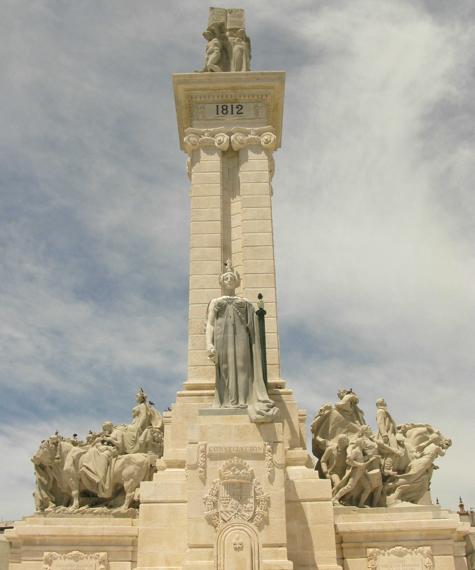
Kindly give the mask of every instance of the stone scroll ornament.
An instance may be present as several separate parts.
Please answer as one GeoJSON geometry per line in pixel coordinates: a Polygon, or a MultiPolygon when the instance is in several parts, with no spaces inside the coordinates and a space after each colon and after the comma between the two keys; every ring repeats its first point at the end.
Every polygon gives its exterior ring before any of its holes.
{"type": "Polygon", "coordinates": [[[84,441],[78,439],[76,433],[70,438],[62,437],[58,432],[42,442],[32,459],[35,468],[36,486],[34,494],[36,511],[49,513],[72,512],[91,514],[104,514],[116,512],[128,512],[138,506],[138,489],[141,482],[152,478],[156,463],[163,453],[163,423],[161,415],[148,400],[147,396],[141,388],[136,395],[136,404],[132,410],[132,422],[128,424],[114,425],[111,421],[104,422],[100,432],[90,432],[84,441]]]}
{"type": "Polygon", "coordinates": [[[203,498],[205,513],[205,519],[217,529],[226,523],[239,521],[252,523],[259,528],[267,521],[270,500],[269,495],[265,493],[261,485],[255,478],[254,472],[247,463],[237,456],[225,462],[219,470],[219,478],[214,481],[208,492],[203,498]]]}
{"type": "Polygon", "coordinates": [[[431,547],[425,546],[413,548],[409,548],[401,546],[396,546],[388,549],[370,548],[367,552],[367,566],[368,570],[384,570],[391,567],[395,570],[432,570],[434,565],[432,551],[431,547]]]}
{"type": "Polygon", "coordinates": [[[258,320],[255,306],[244,298],[236,295],[235,291],[240,283],[240,274],[232,267],[232,262],[227,260],[223,274],[218,278],[225,295],[212,299],[208,305],[206,319],[206,344],[208,357],[215,365],[216,375],[214,408],[246,408],[251,421],[258,423],[273,422],[279,417],[279,410],[269,397],[264,379],[258,320]]]}
{"type": "Polygon", "coordinates": [[[237,72],[250,71],[251,49],[250,40],[245,31],[244,9],[209,8],[208,28],[202,33],[207,43],[205,51],[205,62],[202,72],[237,72]]]}
{"type": "Polygon", "coordinates": [[[107,552],[84,553],[79,551],[73,551],[68,553],[45,552],[43,556],[43,570],[71,570],[71,568],[76,568],[79,570],[108,570],[109,566],[107,552]]]}
{"type": "Polygon", "coordinates": [[[218,127],[210,129],[187,128],[183,142],[185,150],[190,154],[195,150],[207,147],[215,147],[224,152],[230,147],[236,151],[249,146],[256,145],[262,146],[267,151],[274,151],[278,142],[273,127],[269,126],[255,128],[239,127],[226,128],[224,127],[218,127]]]}
{"type": "Polygon", "coordinates": [[[322,406],[312,422],[312,450],[317,459],[316,467],[321,478],[331,479],[334,503],[362,507],[390,506],[399,502],[419,503],[429,490],[432,474],[435,468],[434,461],[445,454],[452,442],[430,425],[413,423],[397,425],[390,413],[384,398],[376,401],[376,431],[366,424],[363,413],[359,406],[359,399],[352,389],[338,390],[339,401],[335,404],[326,404],[322,406]]]}

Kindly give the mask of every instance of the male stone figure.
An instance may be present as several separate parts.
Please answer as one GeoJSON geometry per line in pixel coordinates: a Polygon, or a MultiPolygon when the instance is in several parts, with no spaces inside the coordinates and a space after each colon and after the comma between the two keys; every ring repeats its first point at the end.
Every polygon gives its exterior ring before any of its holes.
{"type": "Polygon", "coordinates": [[[339,501],[354,491],[358,485],[364,487],[359,498],[358,507],[364,507],[366,501],[372,490],[370,481],[367,474],[367,470],[368,464],[373,460],[366,461],[363,451],[364,442],[362,437],[358,436],[349,448],[347,461],[348,467],[347,473],[338,486],[334,490],[334,503],[339,503],[339,501]]]}
{"type": "Polygon", "coordinates": [[[205,60],[205,65],[203,71],[212,72],[217,72],[224,71],[226,66],[226,54],[223,42],[224,35],[219,26],[212,27],[214,28],[209,28],[203,32],[203,36],[207,41],[205,60]]]}
{"type": "Polygon", "coordinates": [[[347,465],[347,450],[349,443],[349,438],[344,434],[340,434],[335,442],[331,443],[327,446],[323,455],[320,461],[320,470],[324,478],[329,478],[332,483],[332,487],[334,488],[338,485],[345,474],[347,465]]]}
{"type": "Polygon", "coordinates": [[[232,263],[229,259],[226,264],[226,271],[220,276],[219,281],[226,294],[210,301],[207,312],[206,337],[208,356],[214,363],[216,370],[215,407],[246,408],[252,420],[258,422],[271,421],[277,417],[278,410],[268,396],[264,382],[257,321],[254,306],[247,300],[234,294],[240,283],[239,273],[233,269],[232,263]]]}
{"type": "Polygon", "coordinates": [[[371,428],[364,423],[364,415],[358,404],[358,396],[350,389],[338,390],[339,401],[335,405],[327,404],[322,406],[312,422],[312,450],[319,461],[316,466],[321,477],[331,479],[335,504],[343,499],[344,503],[356,506],[379,506],[400,501],[419,502],[428,490],[436,458],[444,455],[446,449],[451,446],[451,441],[430,425],[412,423],[397,425],[388,410],[385,400],[381,398],[376,402],[378,431],[374,434],[371,428]],[[342,478],[341,465],[345,452],[347,456],[346,463],[348,468],[342,478]],[[346,442],[344,451],[341,441],[346,442]],[[335,466],[339,458],[339,467],[335,466]]]}
{"type": "Polygon", "coordinates": [[[376,421],[378,429],[377,439],[384,440],[384,436],[387,436],[389,446],[397,449],[398,444],[397,443],[396,436],[397,428],[396,423],[387,409],[387,405],[384,399],[382,397],[376,401],[377,412],[376,413],[376,421]]]}

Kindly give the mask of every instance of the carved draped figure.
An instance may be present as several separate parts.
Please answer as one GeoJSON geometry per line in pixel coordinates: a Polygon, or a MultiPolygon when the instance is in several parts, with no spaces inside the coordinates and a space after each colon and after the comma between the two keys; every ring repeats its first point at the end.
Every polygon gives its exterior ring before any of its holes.
{"type": "Polygon", "coordinates": [[[162,428],[163,422],[161,414],[146,401],[137,404],[132,410],[132,422],[129,424],[122,424],[115,427],[114,434],[119,443],[119,448],[121,453],[134,453],[142,451],[141,446],[142,437],[146,429],[150,427],[162,428]]]}
{"type": "Polygon", "coordinates": [[[251,303],[242,297],[232,296],[224,296],[219,298],[212,300],[208,310],[214,312],[214,329],[213,338],[216,351],[216,374],[215,407],[247,407],[250,416],[257,421],[265,416],[271,416],[275,417],[278,412],[269,399],[264,381],[260,345],[258,339],[258,325],[254,307],[251,303]]]}
{"type": "Polygon", "coordinates": [[[116,426],[105,442],[100,437],[85,453],[80,470],[81,477],[87,481],[88,488],[96,493],[98,497],[107,498],[112,496],[113,488],[112,480],[116,458],[124,454],[135,454],[145,450],[146,444],[144,440],[151,427],[162,428],[162,418],[158,411],[146,401],[141,401],[132,410],[132,422],[128,424],[123,424],[116,426]]]}
{"type": "Polygon", "coordinates": [[[396,423],[389,412],[386,408],[382,407],[377,410],[376,415],[376,421],[378,429],[377,439],[382,441],[384,436],[387,436],[389,445],[396,450],[398,448],[397,437],[396,439],[397,428],[396,423]]]}

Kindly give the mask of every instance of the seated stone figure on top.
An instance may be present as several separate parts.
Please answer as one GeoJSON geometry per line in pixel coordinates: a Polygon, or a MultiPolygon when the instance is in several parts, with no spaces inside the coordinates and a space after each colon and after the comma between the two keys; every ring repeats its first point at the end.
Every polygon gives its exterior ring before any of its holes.
{"type": "Polygon", "coordinates": [[[240,283],[239,273],[233,269],[232,263],[229,259],[226,263],[226,271],[220,276],[219,281],[225,293],[223,296],[211,300],[207,309],[206,332],[206,340],[208,356],[215,364],[216,372],[215,407],[238,408],[247,408],[249,416],[253,422],[270,422],[277,418],[279,411],[269,398],[264,381],[258,325],[255,308],[248,300],[235,294],[236,289],[240,283]]]}

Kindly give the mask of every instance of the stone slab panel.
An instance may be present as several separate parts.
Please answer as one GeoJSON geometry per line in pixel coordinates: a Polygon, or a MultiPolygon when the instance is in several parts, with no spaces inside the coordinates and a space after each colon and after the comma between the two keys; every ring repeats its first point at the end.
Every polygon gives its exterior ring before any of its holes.
{"type": "Polygon", "coordinates": [[[221,230],[221,221],[192,221],[190,225],[191,227],[191,235],[200,234],[220,234],[221,230]]]}
{"type": "Polygon", "coordinates": [[[191,210],[199,209],[216,208],[220,209],[221,205],[221,197],[218,195],[211,196],[195,196],[191,198],[191,210]]]}
{"type": "Polygon", "coordinates": [[[218,277],[222,271],[222,267],[221,260],[202,260],[198,261],[190,261],[190,266],[191,276],[202,275],[214,275],[215,279],[215,283],[218,283],[218,277]]]}
{"type": "Polygon", "coordinates": [[[203,349],[197,350],[190,349],[188,352],[188,360],[189,366],[201,366],[199,365],[205,366],[210,364],[210,361],[207,355],[207,351],[203,349]]]}
{"type": "Polygon", "coordinates": [[[256,171],[252,172],[248,170],[241,170],[239,175],[241,184],[267,183],[268,185],[270,179],[268,171],[256,171]]]}
{"type": "Polygon", "coordinates": [[[193,186],[196,184],[220,184],[221,180],[221,172],[192,172],[192,182],[193,186]]]}
{"type": "Polygon", "coordinates": [[[244,220],[242,223],[242,228],[243,236],[250,233],[263,233],[268,232],[268,233],[272,232],[272,223],[270,219],[260,219],[256,220],[244,220]]]}
{"type": "Polygon", "coordinates": [[[195,197],[200,197],[221,196],[221,187],[220,183],[213,183],[199,184],[195,182],[191,185],[190,192],[192,199],[195,197]]]}
{"type": "Polygon", "coordinates": [[[221,249],[218,247],[194,247],[190,249],[190,260],[193,261],[217,260],[221,261],[221,249]]]}
{"type": "Polygon", "coordinates": [[[221,164],[220,160],[201,160],[192,165],[192,173],[193,179],[197,173],[201,173],[216,172],[221,173],[221,164]]]}
{"type": "Polygon", "coordinates": [[[220,247],[221,243],[221,235],[218,233],[214,234],[191,234],[190,239],[190,248],[199,247],[220,247]]]}
{"type": "Polygon", "coordinates": [[[221,214],[220,209],[216,208],[200,208],[196,209],[191,209],[191,218],[192,222],[213,221],[217,221],[221,220],[221,214]]]}
{"type": "Polygon", "coordinates": [[[201,381],[208,380],[214,383],[215,379],[215,366],[211,363],[206,366],[188,366],[188,381],[192,383],[195,379],[197,381],[201,381]]]}
{"type": "Polygon", "coordinates": [[[266,156],[265,158],[256,158],[252,160],[246,160],[241,163],[240,168],[240,172],[262,171],[267,172],[269,171],[269,162],[266,156]]]}
{"type": "Polygon", "coordinates": [[[215,287],[217,282],[217,277],[215,273],[211,275],[190,275],[190,289],[194,290],[201,289],[211,289],[215,287]]]}
{"type": "Polygon", "coordinates": [[[243,222],[249,220],[271,220],[271,212],[270,208],[266,207],[259,207],[255,208],[242,208],[242,211],[241,215],[243,222]]]}
{"type": "Polygon", "coordinates": [[[271,185],[267,182],[256,182],[252,183],[246,182],[246,183],[241,181],[240,188],[241,196],[244,197],[248,195],[253,196],[263,196],[261,195],[270,196],[271,194],[271,185]]]}

